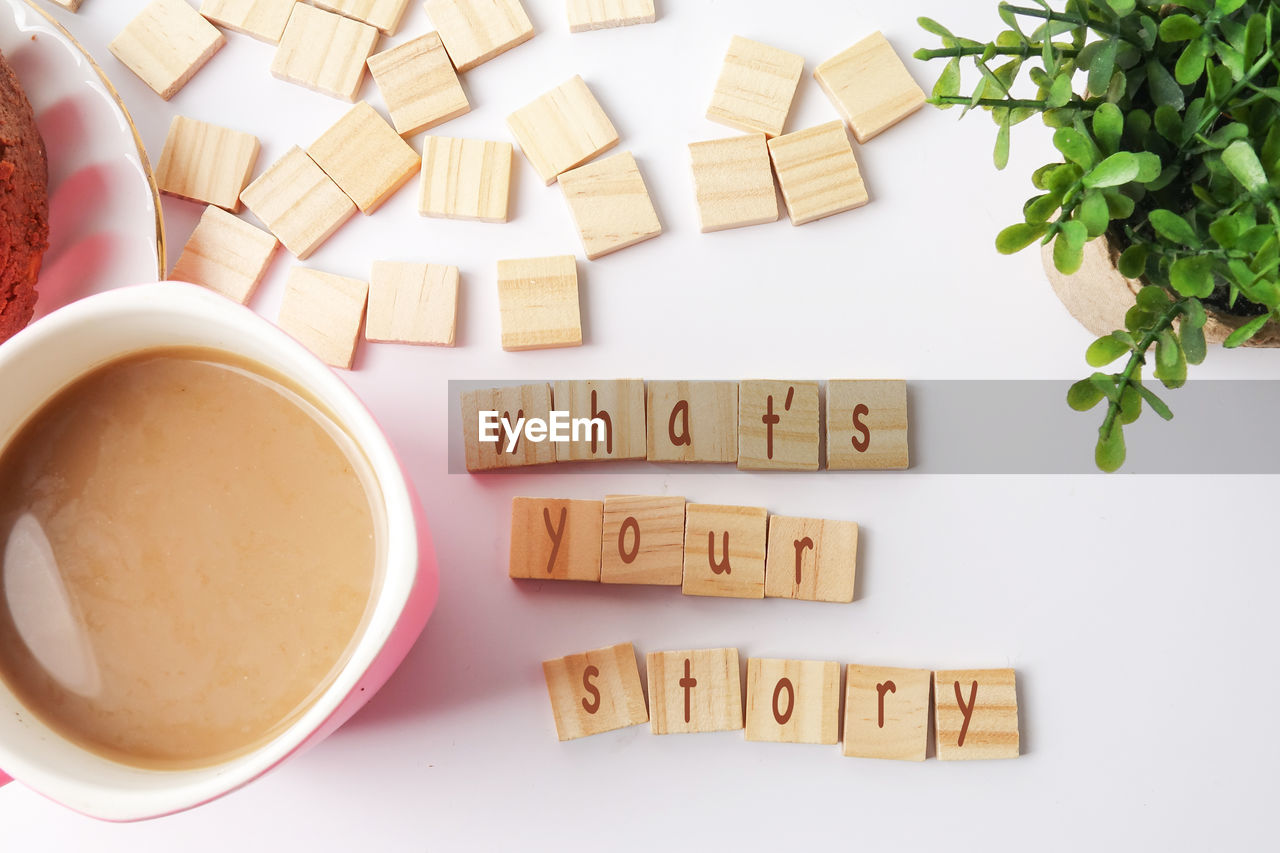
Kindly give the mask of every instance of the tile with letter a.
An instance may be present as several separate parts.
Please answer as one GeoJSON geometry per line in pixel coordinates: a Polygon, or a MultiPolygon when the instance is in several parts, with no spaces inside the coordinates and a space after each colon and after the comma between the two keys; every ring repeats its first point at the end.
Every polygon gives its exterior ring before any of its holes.
{"type": "Polygon", "coordinates": [[[852,129],[859,143],[864,143],[923,107],[926,102],[925,95],[885,37],[879,31],[818,66],[814,73],[815,78],[852,129]]]}
{"type": "Polygon", "coordinates": [[[739,431],[738,468],[746,470],[817,470],[819,463],[819,448],[820,440],[818,383],[814,381],[764,380],[743,380],[739,386],[739,431]]]}
{"type": "Polygon", "coordinates": [[[827,465],[830,470],[877,469],[905,469],[909,466],[907,386],[904,380],[862,380],[832,379],[827,383],[827,465]]]}
{"type": "Polygon", "coordinates": [[[521,436],[512,446],[501,428],[496,430],[497,441],[481,442],[479,418],[481,412],[495,412],[498,418],[507,420],[513,427],[520,418],[548,420],[550,416],[551,398],[550,386],[546,382],[470,391],[462,393],[460,398],[467,469],[470,473],[552,463],[556,462],[556,444],[550,441],[532,442],[521,436]]]}
{"type": "Polygon", "coordinates": [[[517,497],[513,499],[512,512],[509,576],[516,579],[567,580],[599,582],[601,567],[601,541],[603,522],[603,502],[597,501],[517,497]]]}
{"type": "Polygon", "coordinates": [[[931,671],[925,670],[868,666],[849,664],[846,669],[846,682],[843,755],[853,757],[924,761],[927,752],[931,671]]]}
{"type": "Polygon", "coordinates": [[[934,671],[934,698],[937,758],[941,760],[996,759],[1018,758],[1019,754],[1019,728],[1015,671],[1010,669],[934,671]]]}
{"type": "Polygon", "coordinates": [[[446,122],[470,111],[470,104],[437,32],[431,32],[395,47],[370,56],[366,63],[381,93],[397,132],[404,137],[446,122]]]}
{"type": "Polygon", "coordinates": [[[793,225],[801,225],[868,204],[869,197],[843,123],[835,121],[823,125],[791,133],[769,140],[769,147],[779,185],[793,225]]]}
{"type": "Polygon", "coordinates": [[[647,722],[649,717],[639,673],[635,650],[631,642],[542,662],[542,666],[553,711],[559,740],[564,741],[602,733],[647,722]]]}
{"type": "Polygon", "coordinates": [[[647,668],[651,730],[653,734],[663,734],[739,730],[743,728],[742,698],[738,650],[734,648],[684,651],[650,652],[647,656],[647,668]]]}
{"type": "Polygon", "coordinates": [[[557,381],[553,383],[553,403],[556,410],[568,412],[571,421],[579,419],[600,420],[604,429],[592,427],[580,431],[574,440],[560,443],[557,453],[558,461],[643,460],[646,456],[645,382],[640,379],[618,379],[614,380],[557,381]]]}
{"type": "Polygon", "coordinates": [[[685,511],[684,497],[611,495],[605,497],[601,581],[605,583],[677,586],[682,585],[685,511]]]}
{"type": "Polygon", "coordinates": [[[706,116],[710,120],[749,132],[761,132],[772,138],[782,133],[803,71],[804,61],[800,56],[735,35],[732,40],[706,116]]]}
{"type": "Polygon", "coordinates": [[[765,565],[768,513],[764,508],[696,504],[686,506],[686,521],[683,593],[689,595],[746,598],[764,598],[765,565]]]}
{"type": "Polygon", "coordinates": [[[748,741],[821,744],[836,744],[839,738],[840,668],[837,662],[749,658],[747,665],[747,695],[745,737],[748,741]]]}
{"type": "Polygon", "coordinates": [[[769,535],[766,565],[765,596],[840,603],[850,603],[853,599],[855,586],[858,525],[854,522],[780,516],[772,515],[769,521],[769,535]]]}
{"type": "Polygon", "coordinates": [[[438,31],[453,63],[459,72],[465,72],[532,38],[535,32],[520,0],[426,0],[425,6],[432,23],[438,31]]]}
{"type": "Polygon", "coordinates": [[[738,383],[729,381],[670,381],[654,380],[647,382],[648,460],[652,462],[736,463],[738,454],[738,383]]]}
{"type": "Polygon", "coordinates": [[[225,43],[227,39],[216,27],[203,17],[185,0],[154,0],[142,9],[108,45],[109,51],[163,99],[170,100],[225,43]]]}
{"type": "Polygon", "coordinates": [[[618,133],[581,76],[575,76],[508,116],[507,124],[524,154],[540,177],[548,186],[556,181],[559,175],[584,163],[616,145],[619,140],[618,133]]]}

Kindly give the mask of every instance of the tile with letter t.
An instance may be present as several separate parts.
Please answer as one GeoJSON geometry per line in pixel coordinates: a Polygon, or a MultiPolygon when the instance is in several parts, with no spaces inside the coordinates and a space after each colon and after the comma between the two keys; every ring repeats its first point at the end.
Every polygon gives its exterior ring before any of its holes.
{"type": "Polygon", "coordinates": [[[813,471],[818,469],[820,440],[818,383],[814,381],[746,380],[739,384],[739,427],[738,468],[746,470],[798,470],[813,471]]]}
{"type": "Polygon", "coordinates": [[[937,758],[941,760],[996,759],[1018,758],[1019,754],[1019,730],[1015,671],[1011,669],[934,671],[934,698],[937,758]]]}
{"type": "Polygon", "coordinates": [[[839,738],[840,666],[836,662],[749,658],[747,666],[747,697],[745,737],[749,741],[824,744],[836,744],[839,738]]]}
{"type": "Polygon", "coordinates": [[[746,598],[764,598],[765,566],[768,514],[764,508],[696,504],[686,506],[686,520],[683,593],[687,595],[746,598]]]}
{"type": "Polygon", "coordinates": [[[664,734],[739,730],[743,728],[741,680],[737,648],[687,651],[650,652],[646,657],[652,734],[664,734]]]}
{"type": "Polygon", "coordinates": [[[866,380],[832,379],[827,383],[827,467],[832,470],[847,470],[904,469],[909,467],[907,388],[905,380],[866,380]]]}
{"type": "Polygon", "coordinates": [[[846,682],[843,755],[854,757],[923,761],[927,752],[931,671],[926,670],[867,666],[849,664],[846,669],[846,682]]]}
{"type": "Polygon", "coordinates": [[[646,723],[649,718],[634,649],[630,642],[543,662],[542,666],[553,711],[559,740],[564,741],[646,723]]]}
{"type": "Polygon", "coordinates": [[[579,430],[575,440],[561,443],[557,451],[558,461],[634,460],[646,458],[645,382],[639,378],[613,380],[559,381],[553,382],[553,403],[556,410],[568,412],[570,420],[585,419],[598,420],[603,423],[603,429],[596,427],[579,430]]]}
{"type": "Polygon", "coordinates": [[[552,463],[556,462],[556,443],[549,441],[529,441],[520,432],[513,443],[501,427],[487,430],[489,436],[497,436],[495,441],[481,441],[480,414],[491,411],[514,428],[520,419],[534,419],[549,420],[551,407],[550,385],[545,382],[524,385],[468,391],[460,395],[466,463],[469,473],[552,463]]]}
{"type": "Polygon", "coordinates": [[[678,586],[682,585],[685,512],[686,503],[684,497],[611,495],[605,497],[601,581],[606,583],[678,586]]]}
{"type": "Polygon", "coordinates": [[[509,576],[514,579],[572,580],[600,582],[603,502],[595,501],[517,497],[512,502],[512,513],[509,576]]]}
{"type": "Polygon", "coordinates": [[[858,525],[853,522],[791,517],[772,515],[770,519],[766,567],[765,596],[840,603],[850,603],[853,599],[855,586],[858,525]]]}

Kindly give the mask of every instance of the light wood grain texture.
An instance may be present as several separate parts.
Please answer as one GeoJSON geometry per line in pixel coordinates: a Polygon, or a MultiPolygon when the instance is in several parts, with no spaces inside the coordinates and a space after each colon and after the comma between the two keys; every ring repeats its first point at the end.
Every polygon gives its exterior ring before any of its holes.
{"type": "Polygon", "coordinates": [[[800,56],[735,35],[731,41],[706,117],[710,120],[749,132],[759,132],[771,137],[782,134],[803,71],[804,61],[800,56]]]}
{"type": "Polygon", "coordinates": [[[574,77],[508,116],[507,124],[524,154],[547,185],[554,183],[559,175],[582,164],[616,145],[618,141],[617,131],[580,75],[574,77]]]}
{"type": "Polygon", "coordinates": [[[509,217],[509,198],[513,151],[511,143],[435,136],[427,136],[424,143],[419,191],[418,211],[425,216],[491,222],[506,222],[509,217]]]}
{"type": "Polygon", "coordinates": [[[307,153],[357,206],[365,214],[371,214],[418,172],[421,162],[418,155],[368,103],[360,101],[308,148],[307,153]]]}
{"type": "Polygon", "coordinates": [[[936,757],[941,760],[1003,759],[1019,757],[1019,728],[1015,671],[1010,669],[934,671],[934,701],[936,736],[936,757]]]}
{"type": "Polygon", "coordinates": [[[858,525],[853,522],[772,515],[770,519],[765,586],[765,596],[839,603],[848,603],[853,600],[855,587],[858,525]]]}
{"type": "Polygon", "coordinates": [[[381,93],[397,132],[405,137],[441,124],[470,111],[470,104],[437,32],[431,32],[390,49],[370,56],[367,65],[381,93]]]}
{"type": "Polygon", "coordinates": [[[682,590],[686,595],[763,599],[764,591],[768,512],[762,508],[689,503],[686,508],[684,571],[682,590]]]}
{"type": "Polygon", "coordinates": [[[512,504],[512,513],[509,576],[515,579],[564,580],[600,582],[603,502],[593,501],[515,497],[512,504]]]}
{"type": "Polygon", "coordinates": [[[634,648],[630,642],[543,662],[542,666],[560,742],[645,723],[649,718],[634,648]]]}
{"type": "Polygon", "coordinates": [[[82,0],[50,0],[56,5],[69,11],[74,12],[78,11],[81,4],[82,0]]]}
{"type": "Polygon", "coordinates": [[[436,264],[377,261],[372,266],[369,301],[365,332],[366,339],[372,342],[385,342],[452,347],[455,343],[459,287],[459,272],[456,266],[436,264]]]}
{"type": "Polygon", "coordinates": [[[814,73],[815,78],[852,129],[859,143],[864,143],[923,107],[926,101],[925,95],[883,34],[876,32],[818,66],[814,73]]]}
{"type": "Polygon", "coordinates": [[[379,31],[365,23],[298,2],[294,8],[278,46],[271,65],[271,73],[276,77],[333,97],[354,102],[363,81],[367,61],[377,44],[379,31]]]}
{"type": "Polygon", "coordinates": [[[375,27],[384,35],[394,35],[398,29],[405,11],[409,4],[409,0],[311,0],[316,6],[363,22],[375,27]]]}
{"type": "Polygon", "coordinates": [[[849,664],[846,668],[843,755],[853,757],[924,761],[927,753],[931,671],[924,670],[868,666],[849,664]]]}
{"type": "Polygon", "coordinates": [[[817,470],[819,462],[820,427],[819,422],[819,390],[817,381],[745,380],[739,384],[739,431],[738,468],[746,470],[817,470]]]}
{"type": "Polygon", "coordinates": [[[463,393],[460,398],[466,466],[470,473],[552,463],[556,462],[556,444],[549,441],[537,442],[527,441],[521,436],[512,449],[508,450],[506,437],[499,429],[497,442],[480,442],[479,414],[483,411],[497,412],[499,417],[507,420],[513,427],[519,418],[548,420],[551,408],[551,389],[548,383],[533,383],[524,385],[476,390],[463,393]]]}
{"type": "Polygon", "coordinates": [[[821,744],[834,744],[839,741],[840,667],[836,662],[749,658],[747,664],[745,739],[749,741],[821,744]]]}
{"type": "Polygon", "coordinates": [[[650,239],[662,233],[662,228],[637,163],[630,152],[623,152],[560,174],[559,183],[581,237],[587,258],[592,260],[650,239]]]}
{"type": "Polygon", "coordinates": [[[202,285],[241,304],[247,304],[254,294],[279,246],[276,237],[215,206],[207,206],[170,275],[170,279],[202,285]]]}
{"type": "Polygon", "coordinates": [[[613,495],[605,498],[601,581],[605,583],[681,586],[683,577],[683,554],[686,499],[682,497],[613,495]]]}
{"type": "Polygon", "coordinates": [[[271,44],[278,44],[296,0],[202,0],[199,13],[222,28],[250,36],[271,44]]]}
{"type": "Polygon", "coordinates": [[[460,73],[469,70],[532,38],[535,32],[520,0],[426,0],[425,7],[432,23],[438,31],[455,67],[460,73]]]}
{"type": "Polygon", "coordinates": [[[367,282],[296,266],[289,274],[278,320],[279,326],[331,366],[351,369],[367,302],[368,287],[367,282]]]}
{"type": "Polygon", "coordinates": [[[601,420],[604,424],[603,438],[595,428],[573,441],[560,443],[557,452],[558,461],[590,461],[644,459],[647,452],[644,380],[639,379],[557,381],[553,383],[553,404],[555,409],[568,412],[571,419],[585,418],[601,420]]]}
{"type": "Polygon", "coordinates": [[[184,0],[154,0],[133,18],[108,46],[110,52],[162,98],[168,101],[225,43],[225,36],[184,0]]]}
{"type": "Polygon", "coordinates": [[[646,656],[651,728],[653,735],[738,730],[743,728],[742,694],[738,652],[735,648],[681,651],[651,652],[646,656]]]}
{"type": "Polygon", "coordinates": [[[771,139],[769,147],[778,181],[793,225],[800,225],[865,205],[869,197],[843,123],[837,121],[771,139]]]}
{"type": "Polygon", "coordinates": [[[356,206],[327,174],[300,148],[294,147],[241,192],[241,200],[291,252],[304,260],[356,212],[356,206]]]}
{"type": "Polygon", "coordinates": [[[767,142],[765,134],[749,134],[742,136],[692,143],[689,148],[701,229],[705,233],[777,221],[780,215],[767,142]]]}
{"type": "Polygon", "coordinates": [[[581,346],[582,339],[576,260],[572,255],[551,257],[498,261],[498,290],[501,320],[502,349],[510,351],[581,346]]]}
{"type": "Polygon", "coordinates": [[[831,470],[878,469],[905,469],[909,467],[909,452],[907,386],[905,380],[858,380],[834,379],[828,381],[826,398],[827,466],[831,470]]]}
{"type": "Polygon", "coordinates": [[[655,462],[720,463],[736,463],[738,450],[738,383],[721,381],[669,381],[655,380],[647,382],[648,460],[655,462]]]}
{"type": "Polygon", "coordinates": [[[656,14],[654,0],[567,0],[567,9],[570,31],[574,33],[655,22],[656,14]]]}
{"type": "Polygon", "coordinates": [[[163,193],[236,211],[240,210],[240,194],[248,182],[259,157],[260,143],[256,136],[183,116],[175,116],[170,125],[155,173],[158,188],[163,193]]]}

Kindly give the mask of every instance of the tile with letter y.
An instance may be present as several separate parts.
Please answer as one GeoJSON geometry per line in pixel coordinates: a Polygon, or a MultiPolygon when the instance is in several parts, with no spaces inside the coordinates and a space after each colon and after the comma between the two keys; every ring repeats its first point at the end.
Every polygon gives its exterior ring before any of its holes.
{"type": "Polygon", "coordinates": [[[496,429],[496,441],[481,441],[480,412],[492,412],[510,424],[512,429],[521,418],[549,420],[552,400],[548,383],[533,383],[524,385],[468,391],[460,394],[466,464],[468,472],[475,472],[552,463],[556,461],[556,444],[550,441],[532,442],[520,435],[514,443],[510,443],[502,427],[496,429]]]}
{"type": "Polygon", "coordinates": [[[850,603],[854,597],[858,536],[858,525],[853,522],[791,517],[772,515],[770,519],[766,563],[765,596],[842,603],[850,603]]]}
{"type": "Polygon", "coordinates": [[[764,598],[768,512],[762,508],[698,504],[689,504],[686,508],[686,520],[683,593],[689,595],[748,598],[764,598]]]}
{"type": "Polygon", "coordinates": [[[655,462],[711,463],[732,463],[738,460],[738,383],[730,381],[649,381],[647,385],[648,461],[655,462]]]}
{"type": "Polygon", "coordinates": [[[1019,754],[1019,730],[1015,671],[1010,669],[934,671],[934,696],[937,758],[941,760],[996,759],[1017,758],[1019,754]]]}
{"type": "Polygon", "coordinates": [[[558,461],[636,460],[646,458],[645,382],[640,379],[557,381],[553,383],[553,403],[556,410],[568,412],[570,420],[583,419],[598,420],[603,423],[603,430],[594,427],[578,431],[571,441],[561,443],[557,451],[558,461]]]}
{"type": "Polygon", "coordinates": [[[517,497],[512,502],[512,513],[509,576],[514,579],[572,580],[595,582],[600,581],[603,502],[596,501],[517,497]]]}
{"type": "Polygon", "coordinates": [[[739,730],[743,728],[741,681],[738,652],[736,648],[684,651],[650,652],[647,656],[647,669],[652,734],[664,734],[739,730]]]}
{"type": "Polygon", "coordinates": [[[542,662],[542,666],[552,707],[559,739],[564,741],[645,723],[649,717],[639,673],[635,651],[631,642],[542,662]]]}
{"type": "Polygon", "coordinates": [[[749,658],[747,666],[747,697],[745,737],[748,741],[824,744],[836,744],[839,737],[840,669],[837,662],[749,658]]]}
{"type": "Polygon", "coordinates": [[[846,681],[843,755],[853,757],[924,761],[927,752],[931,671],[926,670],[868,666],[849,664],[846,669],[846,681]]]}
{"type": "Polygon", "coordinates": [[[685,507],[684,497],[611,495],[605,497],[601,579],[603,583],[681,586],[683,577],[683,558],[685,507]]]}

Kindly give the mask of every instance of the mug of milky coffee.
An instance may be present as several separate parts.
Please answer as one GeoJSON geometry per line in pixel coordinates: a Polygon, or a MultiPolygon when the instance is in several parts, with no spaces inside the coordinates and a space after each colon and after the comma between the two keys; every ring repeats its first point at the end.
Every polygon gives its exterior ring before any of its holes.
{"type": "Polygon", "coordinates": [[[0,785],[11,778],[83,814],[114,821],[147,819],[194,807],[240,787],[332,732],[374,694],[404,657],[436,603],[437,569],[422,511],[389,445],[365,407],[337,376],[296,342],[252,312],[197,286],[165,282],[98,294],[58,310],[0,347],[0,785]]]}

